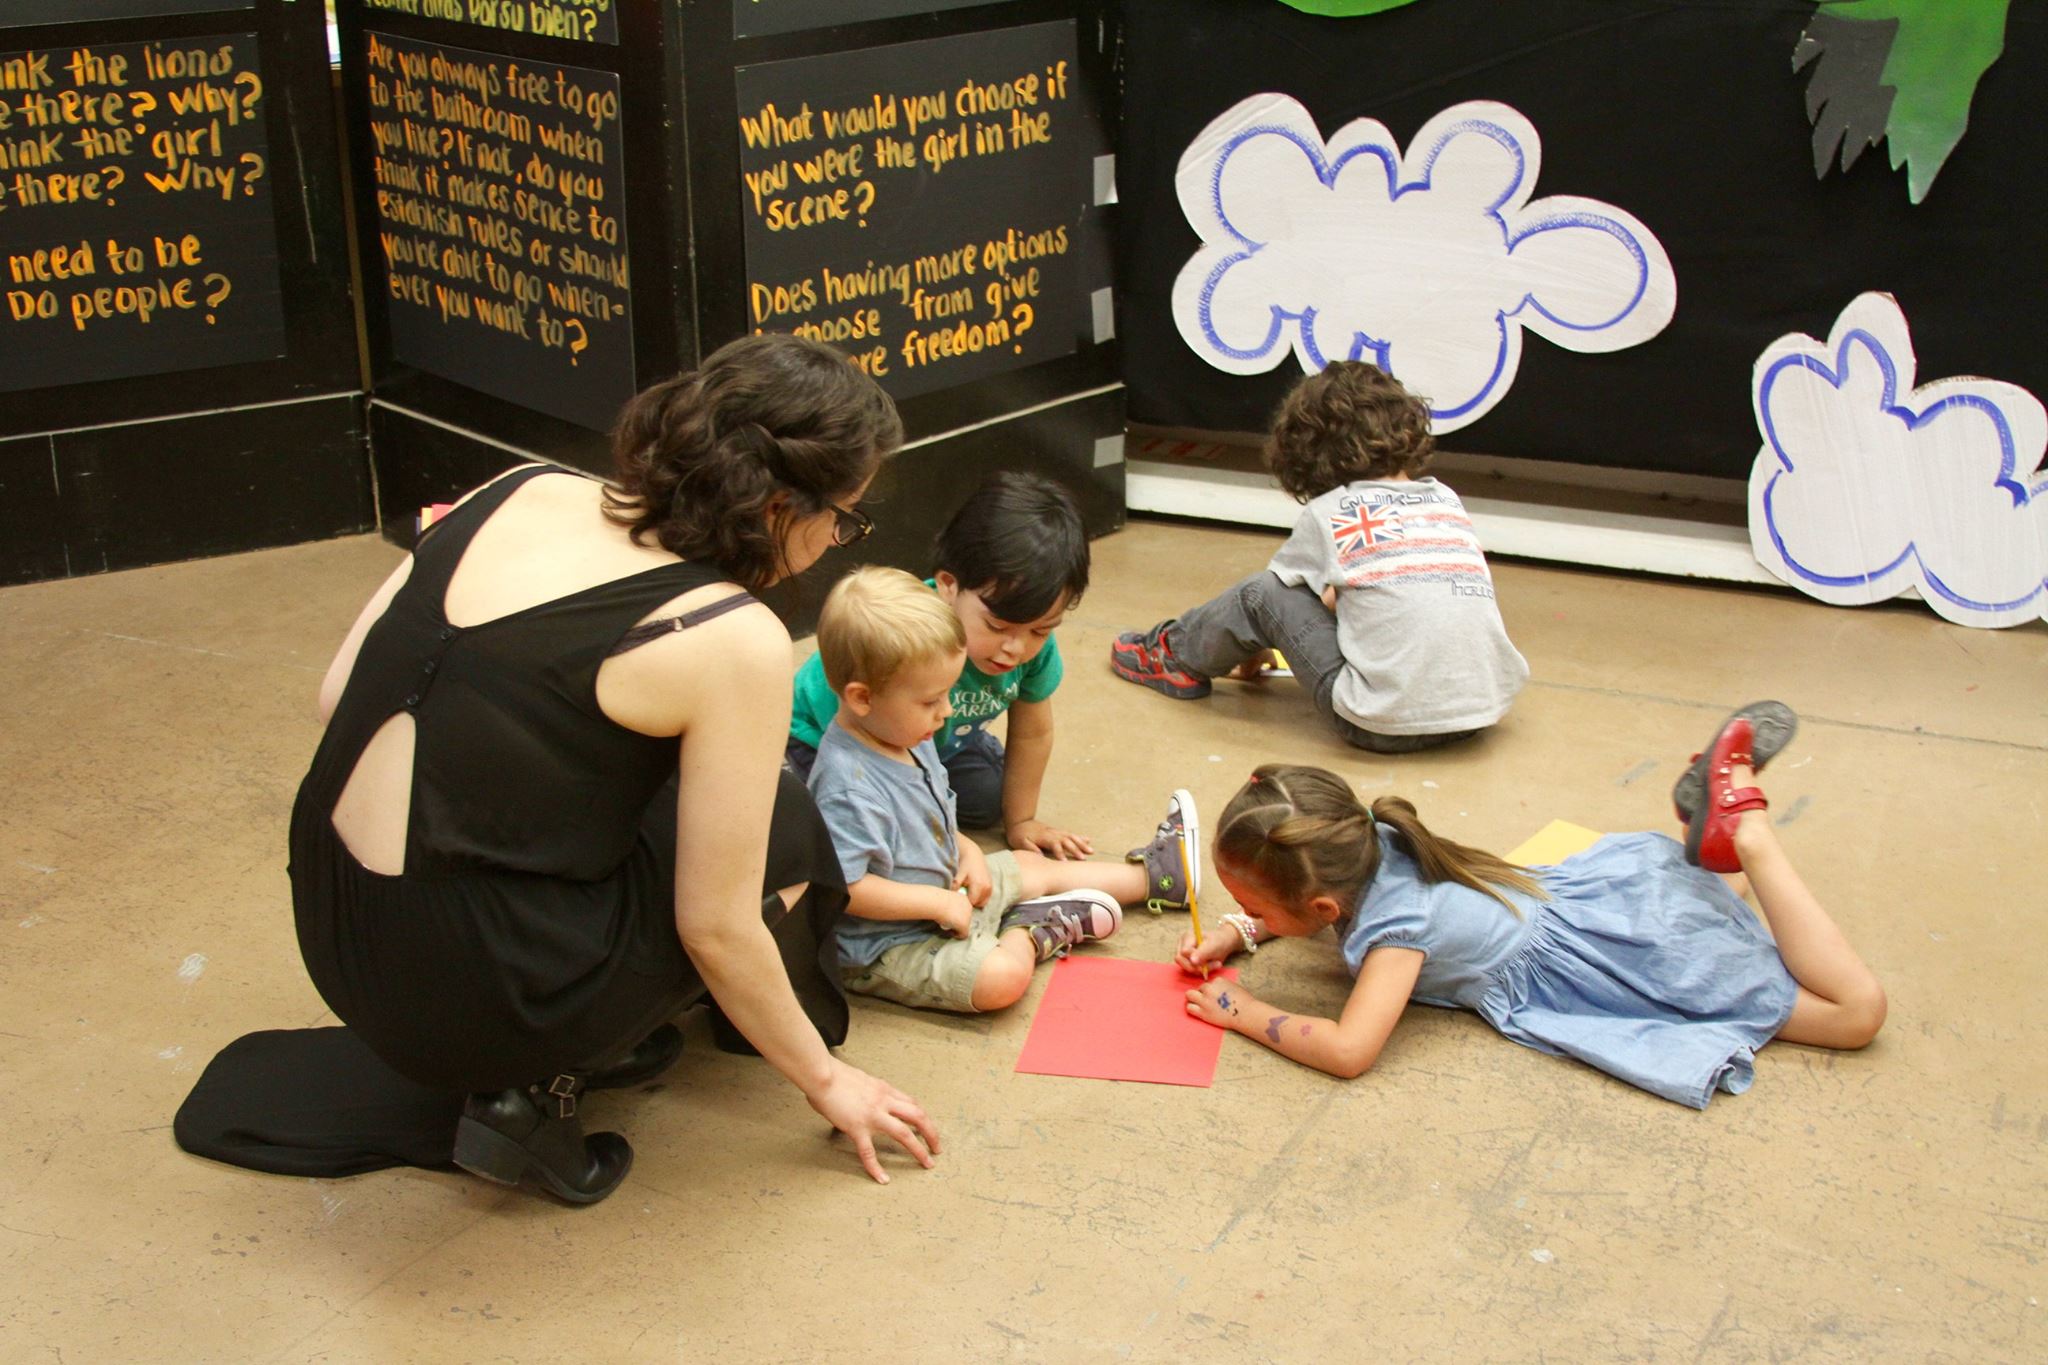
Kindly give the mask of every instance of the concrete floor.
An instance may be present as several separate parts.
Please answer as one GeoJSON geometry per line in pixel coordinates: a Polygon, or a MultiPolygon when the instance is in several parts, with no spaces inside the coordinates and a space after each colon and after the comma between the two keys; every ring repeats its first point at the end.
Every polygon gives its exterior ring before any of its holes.
{"type": "MultiPolygon", "coordinates": [[[[685,1059],[657,1090],[595,1098],[596,1122],[630,1134],[639,1165],[608,1203],[575,1211],[458,1175],[401,1170],[330,1183],[250,1174],[183,1155],[170,1140],[170,1115],[212,1053],[244,1031],[329,1021],[297,960],[283,868],[287,806],[314,743],[313,691],[331,650],[396,551],[366,538],[0,592],[0,1060],[9,1115],[0,1149],[0,1359],[25,1360],[1167,1360],[2038,1360],[2047,1356],[2048,900],[2040,873],[2048,773],[2048,628],[1967,632],[1916,608],[1833,610],[1796,597],[1499,564],[1500,603],[1535,676],[1509,721],[1482,742],[1437,755],[1378,759],[1324,739],[1291,683],[1179,704],[1116,681],[1103,665],[1109,638],[1216,590],[1264,562],[1274,536],[1142,523],[1097,544],[1096,587],[1060,634],[1070,660],[1045,811],[1119,849],[1145,831],[1176,784],[1216,810],[1257,760],[1312,760],[1417,800],[1426,818],[1463,840],[1505,850],[1555,816],[1605,830],[1658,825],[1679,766],[1734,703],[1774,694],[1800,709],[1806,725],[1768,784],[1793,854],[1891,991],[1888,1030],[1863,1054],[1767,1048],[1752,1091],[1697,1114],[1498,1039],[1473,1017],[1414,1010],[1372,1074],[1340,1083],[1228,1038],[1213,1090],[1123,1085],[1012,1074],[1037,995],[1000,1017],[944,1018],[861,1001],[846,1054],[922,1099],[948,1144],[939,1168],[873,1187],[792,1091],[761,1064],[717,1054],[695,1018],[685,1059]]],[[[1346,990],[1327,942],[1264,951],[1244,972],[1264,997],[1327,1012],[1346,990]]],[[[1160,959],[1183,924],[1136,916],[1106,952],[1160,959]]]]}

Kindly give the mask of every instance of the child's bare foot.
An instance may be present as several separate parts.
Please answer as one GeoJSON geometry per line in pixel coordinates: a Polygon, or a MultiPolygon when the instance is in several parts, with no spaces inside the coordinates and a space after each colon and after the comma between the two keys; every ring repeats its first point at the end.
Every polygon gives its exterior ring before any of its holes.
{"type": "MultiPolygon", "coordinates": [[[[1734,840],[1737,853],[1745,859],[1760,837],[1772,839],[1769,811],[1760,808],[1742,811],[1737,817],[1734,840]]],[[[1728,781],[1730,788],[1737,789],[1756,786],[1756,777],[1752,767],[1731,763],[1728,781]]]]}
{"type": "Polygon", "coordinates": [[[1277,667],[1277,660],[1273,651],[1269,649],[1257,654],[1234,667],[1227,676],[1240,681],[1253,682],[1263,681],[1268,672],[1277,667]]]}
{"type": "MultiPolygon", "coordinates": [[[[1768,812],[1764,810],[1743,811],[1738,817],[1734,840],[1738,856],[1747,859],[1750,848],[1754,847],[1754,835],[1746,839],[1744,833],[1758,823],[1768,824],[1768,812]]],[[[1752,886],[1745,871],[1719,873],[1721,879],[1738,898],[1753,903],[1752,886]]],[[[1741,765],[1731,765],[1729,777],[1731,787],[1754,786],[1755,776],[1752,768],[1741,765]]]]}

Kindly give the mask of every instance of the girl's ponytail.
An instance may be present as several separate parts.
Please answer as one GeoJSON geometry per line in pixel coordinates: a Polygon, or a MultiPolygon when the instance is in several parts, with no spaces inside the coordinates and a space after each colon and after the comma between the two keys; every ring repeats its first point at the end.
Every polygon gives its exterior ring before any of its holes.
{"type": "Polygon", "coordinates": [[[1296,905],[1317,894],[1329,895],[1348,906],[1355,903],[1377,873],[1381,859],[1380,824],[1395,830],[1414,856],[1425,882],[1452,882],[1492,896],[1513,913],[1521,913],[1502,888],[1540,899],[1546,894],[1539,882],[1525,871],[1490,853],[1462,845],[1429,831],[1409,801],[1393,796],[1378,797],[1368,809],[1344,779],[1323,769],[1298,765],[1263,764],[1221,813],[1215,843],[1217,861],[1243,873],[1278,900],[1296,905]]]}
{"type": "Polygon", "coordinates": [[[1491,896],[1519,917],[1520,910],[1502,891],[1503,886],[1541,900],[1544,896],[1542,885],[1525,871],[1491,853],[1465,846],[1431,832],[1423,823],[1412,803],[1397,796],[1382,796],[1371,803],[1371,818],[1396,830],[1407,844],[1426,883],[1453,882],[1491,896]]]}

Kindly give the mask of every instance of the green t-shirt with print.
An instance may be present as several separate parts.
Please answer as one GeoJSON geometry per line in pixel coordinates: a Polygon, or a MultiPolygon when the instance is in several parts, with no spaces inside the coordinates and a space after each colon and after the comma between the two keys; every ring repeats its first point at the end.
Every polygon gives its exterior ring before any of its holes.
{"type": "MultiPolygon", "coordinates": [[[[1043,702],[1055,692],[1063,676],[1063,666],[1055,637],[1049,635],[1043,648],[1033,659],[1001,674],[988,675],[967,661],[950,692],[953,713],[933,738],[942,761],[949,758],[971,733],[986,726],[1016,702],[1043,702]]],[[[821,659],[815,653],[798,669],[794,684],[791,737],[815,749],[837,711],[838,699],[827,684],[821,659]]]]}

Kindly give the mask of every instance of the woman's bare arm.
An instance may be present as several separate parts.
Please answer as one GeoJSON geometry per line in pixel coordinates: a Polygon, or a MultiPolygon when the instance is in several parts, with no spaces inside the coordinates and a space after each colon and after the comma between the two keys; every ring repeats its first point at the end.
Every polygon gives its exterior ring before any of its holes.
{"type": "Polygon", "coordinates": [[[814,1108],[850,1136],[868,1173],[887,1183],[873,1147],[878,1136],[890,1137],[927,1167],[940,1144],[926,1114],[907,1095],[832,1056],[796,998],[777,946],[762,918],[762,890],[768,838],[791,706],[790,646],[786,632],[765,607],[743,608],[679,636],[693,666],[677,682],[684,699],[677,822],[676,921],[683,945],[727,1017],[772,1066],[800,1088],[814,1108]]]}

